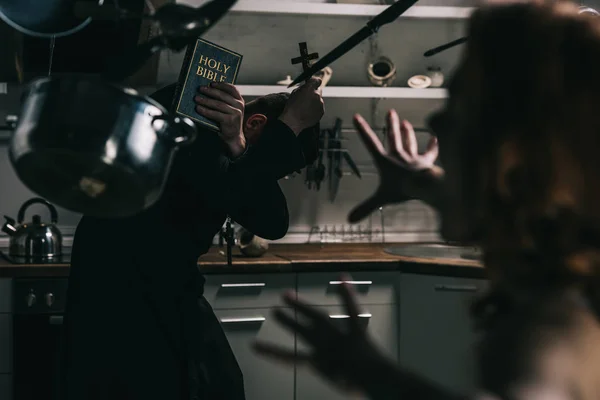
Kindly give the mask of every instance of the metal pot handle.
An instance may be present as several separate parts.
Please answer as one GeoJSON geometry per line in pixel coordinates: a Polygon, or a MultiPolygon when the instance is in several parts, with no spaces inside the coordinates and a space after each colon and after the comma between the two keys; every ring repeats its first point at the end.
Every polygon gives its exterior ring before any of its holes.
{"type": "Polygon", "coordinates": [[[153,121],[160,120],[166,121],[168,125],[172,125],[177,129],[169,129],[168,132],[177,132],[177,134],[171,134],[165,135],[166,138],[174,142],[175,145],[180,146],[186,145],[192,143],[196,139],[197,131],[193,122],[189,118],[173,117],[166,115],[160,115],[154,117],[153,121]]]}
{"type": "Polygon", "coordinates": [[[58,221],[58,214],[56,208],[49,202],[42,198],[32,198],[24,203],[19,210],[17,219],[19,224],[21,224],[24,222],[25,212],[29,206],[37,203],[46,205],[50,212],[51,216],[51,222],[55,225],[58,221]]]}

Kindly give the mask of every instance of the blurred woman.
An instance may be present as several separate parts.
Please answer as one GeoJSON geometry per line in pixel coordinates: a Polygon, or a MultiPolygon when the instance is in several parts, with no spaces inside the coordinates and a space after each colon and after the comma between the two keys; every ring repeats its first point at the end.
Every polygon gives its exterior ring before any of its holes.
{"type": "MultiPolygon", "coordinates": [[[[436,137],[425,154],[418,155],[413,129],[392,110],[387,117],[390,148],[387,152],[364,119],[357,115],[354,122],[380,171],[380,185],[377,191],[350,214],[350,222],[358,221],[380,206],[420,198],[440,210],[441,232],[446,240],[480,245],[491,286],[490,292],[474,306],[474,317],[485,334],[479,348],[480,391],[504,399],[597,399],[600,395],[600,355],[594,354],[600,346],[600,328],[597,317],[600,312],[600,156],[600,80],[594,76],[600,69],[600,28],[598,20],[588,14],[579,14],[577,5],[565,2],[546,3],[538,1],[487,5],[476,11],[470,20],[468,45],[449,86],[449,97],[444,108],[430,119],[430,126],[436,137]],[[434,165],[438,143],[443,169],[434,165]]],[[[351,319],[347,331],[334,327],[322,315],[291,295],[285,300],[308,319],[305,324],[276,311],[278,320],[314,346],[311,354],[286,353],[267,344],[258,344],[258,351],[282,359],[308,360],[325,378],[357,388],[374,399],[400,398],[439,399],[456,397],[403,370],[385,358],[351,319]]],[[[350,315],[358,314],[347,286],[343,293],[350,315]]]]}

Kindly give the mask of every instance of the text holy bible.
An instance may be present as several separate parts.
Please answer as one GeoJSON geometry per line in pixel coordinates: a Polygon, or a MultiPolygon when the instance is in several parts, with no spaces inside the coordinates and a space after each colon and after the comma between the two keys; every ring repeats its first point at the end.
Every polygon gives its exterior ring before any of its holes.
{"type": "Polygon", "coordinates": [[[243,56],[237,53],[202,39],[197,39],[195,44],[190,44],[187,49],[179,78],[174,101],[175,113],[187,117],[214,131],[220,131],[218,123],[197,113],[194,97],[201,94],[197,91],[200,86],[206,86],[213,82],[222,82],[235,84],[243,56]]]}

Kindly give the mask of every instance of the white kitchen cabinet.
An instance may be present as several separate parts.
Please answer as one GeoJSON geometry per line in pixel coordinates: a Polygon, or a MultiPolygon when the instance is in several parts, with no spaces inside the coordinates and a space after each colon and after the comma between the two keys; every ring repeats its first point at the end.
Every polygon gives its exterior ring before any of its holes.
{"type": "Polygon", "coordinates": [[[289,273],[273,273],[271,274],[239,274],[205,275],[206,280],[204,296],[215,310],[226,309],[248,308],[250,309],[257,308],[272,307],[278,305],[283,305],[281,298],[284,291],[296,289],[296,275],[289,273]]]}
{"type": "Polygon", "coordinates": [[[488,286],[485,280],[412,274],[402,274],[400,278],[400,344],[399,353],[401,365],[449,389],[462,392],[468,392],[474,389],[475,383],[474,347],[476,338],[469,312],[470,303],[488,286]]]}
{"type": "Polygon", "coordinates": [[[8,374],[0,374],[0,399],[3,400],[12,400],[13,398],[12,387],[12,375],[8,374]]]}
{"type": "MultiPolygon", "coordinates": [[[[360,310],[362,318],[367,325],[367,331],[374,341],[384,353],[397,360],[398,346],[397,307],[393,304],[381,304],[377,305],[363,305],[360,310]]],[[[365,399],[367,398],[355,393],[343,393],[315,374],[312,370],[305,367],[297,367],[296,372],[296,395],[295,400],[332,400],[365,399]]],[[[336,323],[344,323],[345,319],[338,317],[345,316],[343,307],[337,306],[319,306],[318,308],[335,319],[336,323]]],[[[297,347],[300,352],[306,348],[302,341],[297,338],[297,347]]]]}
{"type": "MultiPolygon", "coordinates": [[[[396,271],[355,271],[350,274],[352,286],[359,304],[392,304],[397,302],[397,277],[400,273],[396,271]]],[[[341,305],[341,300],[339,295],[340,273],[330,272],[320,272],[318,273],[302,273],[298,274],[298,297],[312,304],[319,305],[341,305]]]]}
{"type": "Polygon", "coordinates": [[[284,366],[264,358],[253,351],[252,344],[257,339],[282,346],[294,350],[294,335],[279,326],[271,316],[271,310],[267,308],[214,310],[221,323],[244,376],[244,382],[247,400],[262,400],[267,399],[294,400],[294,366],[284,366]]]}

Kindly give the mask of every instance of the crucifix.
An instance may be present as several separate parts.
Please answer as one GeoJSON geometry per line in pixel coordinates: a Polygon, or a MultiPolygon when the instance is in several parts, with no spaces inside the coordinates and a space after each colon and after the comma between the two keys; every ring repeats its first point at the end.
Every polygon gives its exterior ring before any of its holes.
{"type": "Polygon", "coordinates": [[[312,60],[316,60],[319,56],[318,53],[314,53],[310,54],[308,52],[307,43],[302,41],[299,45],[300,52],[300,56],[292,59],[291,62],[293,65],[301,63],[304,71],[308,70],[310,68],[312,60]]]}

